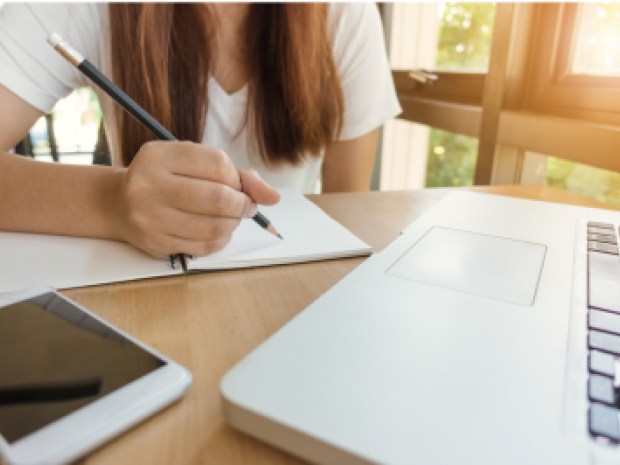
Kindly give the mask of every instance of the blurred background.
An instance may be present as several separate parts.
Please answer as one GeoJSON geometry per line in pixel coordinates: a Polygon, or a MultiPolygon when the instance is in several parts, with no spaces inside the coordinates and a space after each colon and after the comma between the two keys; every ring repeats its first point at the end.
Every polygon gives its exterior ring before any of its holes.
{"type": "MultiPolygon", "coordinates": [[[[582,93],[573,97],[582,98],[581,106],[569,112],[562,107],[571,105],[570,99],[544,108],[532,104],[534,80],[544,78],[535,70],[537,54],[542,54],[543,42],[533,43],[546,25],[551,32],[557,31],[560,40],[550,45],[560,54],[568,48],[570,77],[583,77],[580,88],[620,87],[620,3],[601,2],[566,5],[517,4],[513,16],[513,38],[510,47],[523,55],[520,72],[522,100],[530,100],[527,105],[511,103],[514,109],[564,118],[569,116],[572,123],[592,124],[602,122],[588,114],[598,110],[594,96],[582,93]]],[[[453,85],[465,88],[467,77],[486,76],[489,67],[496,11],[496,3],[450,3],[383,4],[384,19],[392,69],[424,69],[462,74],[460,81],[454,80],[453,85]]],[[[383,136],[383,168],[380,185],[383,190],[427,187],[473,186],[478,152],[478,138],[404,120],[397,120],[385,124],[383,136]]],[[[514,183],[532,183],[548,185],[620,206],[620,173],[546,154],[520,149],[521,165],[513,175],[514,183]]],[[[464,101],[463,97],[431,95],[425,97],[445,102],[481,103],[464,101]]],[[[557,147],[558,155],[566,153],[561,147],[557,147]]],[[[581,159],[587,161],[590,154],[584,153],[581,159]]],[[[437,86],[445,76],[439,73],[437,86]]],[[[527,148],[528,142],[523,140],[522,147],[527,148]]],[[[504,146],[505,153],[512,147],[504,146]]]]}
{"type": "MultiPolygon", "coordinates": [[[[387,123],[382,131],[372,186],[375,190],[395,190],[431,187],[469,186],[475,184],[546,184],[620,207],[620,158],[615,155],[620,125],[620,3],[521,4],[448,2],[444,3],[379,3],[384,24],[386,45],[399,95],[405,111],[401,118],[387,123]],[[483,118],[496,119],[495,130],[484,132],[481,125],[483,118]],[[479,143],[486,140],[491,149],[482,150],[479,143]],[[496,33],[496,21],[500,18],[504,26],[496,33]]],[[[94,91],[83,87],[58,103],[50,115],[35,124],[29,133],[30,155],[39,160],[90,165],[100,131],[101,113],[94,91]],[[50,144],[49,125],[53,128],[54,144],[50,144]]]]}
{"type": "MultiPolygon", "coordinates": [[[[73,92],[65,99],[58,102],[52,112],[53,126],[60,163],[83,164],[92,164],[93,154],[98,137],[99,128],[102,120],[102,115],[96,95],[91,88],[82,88],[73,92]]],[[[45,118],[40,118],[30,131],[30,137],[32,145],[32,152],[35,159],[52,162],[52,158],[47,126],[45,118]]]]}

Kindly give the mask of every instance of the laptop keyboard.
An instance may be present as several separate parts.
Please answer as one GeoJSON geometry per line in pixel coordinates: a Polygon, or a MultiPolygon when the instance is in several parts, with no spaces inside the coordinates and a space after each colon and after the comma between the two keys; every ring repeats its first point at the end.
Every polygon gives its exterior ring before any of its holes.
{"type": "Polygon", "coordinates": [[[589,369],[588,390],[590,405],[588,416],[590,434],[596,438],[603,438],[614,443],[620,443],[620,375],[619,371],[620,349],[620,258],[614,225],[610,223],[588,222],[588,323],[589,331],[588,338],[589,354],[588,365],[589,369]]]}

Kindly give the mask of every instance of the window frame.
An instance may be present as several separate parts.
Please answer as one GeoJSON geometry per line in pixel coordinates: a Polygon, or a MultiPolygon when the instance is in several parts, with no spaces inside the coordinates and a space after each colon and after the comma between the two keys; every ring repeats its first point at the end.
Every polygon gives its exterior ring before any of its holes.
{"type": "Polygon", "coordinates": [[[422,84],[409,76],[410,70],[393,70],[392,73],[396,88],[400,95],[416,98],[428,99],[465,105],[481,105],[484,92],[486,73],[468,72],[438,71],[433,70],[432,73],[438,77],[435,83],[422,84]]]}

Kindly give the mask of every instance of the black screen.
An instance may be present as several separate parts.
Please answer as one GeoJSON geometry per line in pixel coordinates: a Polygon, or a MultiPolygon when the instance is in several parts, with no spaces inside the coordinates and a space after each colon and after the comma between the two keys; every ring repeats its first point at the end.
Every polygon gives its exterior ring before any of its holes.
{"type": "Polygon", "coordinates": [[[110,328],[82,311],[67,300],[53,293],[47,293],[26,301],[0,307],[0,434],[11,443],[163,366],[165,362],[147,352],[110,328]]]}

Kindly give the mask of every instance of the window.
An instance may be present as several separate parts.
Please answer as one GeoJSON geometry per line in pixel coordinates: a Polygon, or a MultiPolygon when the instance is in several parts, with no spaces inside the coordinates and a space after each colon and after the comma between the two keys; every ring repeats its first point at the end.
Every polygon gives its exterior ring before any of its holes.
{"type": "MultiPolygon", "coordinates": [[[[435,5],[439,20],[434,43],[425,35],[425,42],[434,44],[435,63],[395,63],[392,55],[393,75],[404,112],[401,119],[430,129],[424,154],[427,168],[423,184],[414,187],[442,185],[468,185],[467,174],[475,164],[474,179],[479,183],[544,183],[620,206],[620,159],[617,155],[620,139],[620,3],[445,3],[435,5]],[[409,70],[417,68],[433,69],[439,79],[432,85],[418,83],[410,77],[409,70]],[[450,148],[449,138],[455,139],[466,135],[473,143],[453,145],[459,149],[450,148]],[[462,155],[465,145],[473,155],[462,155]]],[[[392,154],[384,152],[384,157],[420,157],[419,152],[389,140],[390,130],[386,124],[383,149],[392,149],[392,154]]],[[[398,28],[389,27],[391,52],[396,48],[409,48],[421,56],[419,41],[403,40],[398,28]]],[[[386,168],[404,166],[397,160],[392,160],[386,168]]],[[[405,22],[403,10],[398,10],[398,22],[405,22]]],[[[409,27],[421,24],[409,21],[409,27]]],[[[406,52],[399,50],[399,56],[406,56],[406,52]]]]}
{"type": "MultiPolygon", "coordinates": [[[[439,27],[436,70],[457,71],[486,72],[488,68],[495,10],[494,3],[462,3],[453,2],[437,4],[439,27]]],[[[463,135],[432,128],[430,134],[426,180],[425,187],[471,186],[473,183],[478,147],[477,139],[463,135]]]]}
{"type": "Polygon", "coordinates": [[[594,123],[620,126],[620,76],[618,72],[619,47],[620,4],[542,4],[537,6],[536,25],[532,41],[537,44],[536,54],[532,51],[533,65],[530,74],[532,84],[527,92],[524,106],[526,110],[555,116],[578,119],[594,123]]]}
{"type": "MultiPolygon", "coordinates": [[[[74,91],[66,98],[59,101],[51,112],[56,145],[58,153],[59,162],[74,164],[91,164],[93,159],[93,152],[97,141],[102,115],[96,95],[91,88],[86,87],[74,91]]],[[[46,118],[42,116],[29,132],[34,158],[43,161],[52,161],[52,152],[48,135],[48,128],[46,118]]]]}
{"type": "MultiPolygon", "coordinates": [[[[390,5],[392,17],[397,19],[392,25],[389,43],[391,64],[394,69],[426,68],[435,70],[439,76],[437,83],[431,86],[417,85],[406,70],[394,76],[403,103],[402,89],[406,88],[409,95],[420,98],[469,105],[480,105],[484,83],[484,73],[488,67],[495,9],[494,3],[449,3],[415,4],[398,3],[390,5]],[[409,24],[418,24],[418,32],[411,28],[409,24]]],[[[418,103],[412,109],[426,114],[425,125],[402,121],[388,122],[384,127],[381,189],[398,189],[472,185],[476,159],[477,143],[472,132],[458,130],[463,123],[452,118],[456,126],[450,124],[451,119],[444,114],[439,114],[434,124],[418,103]]],[[[408,108],[403,105],[406,119],[416,121],[415,117],[407,118],[408,108]]]]}

